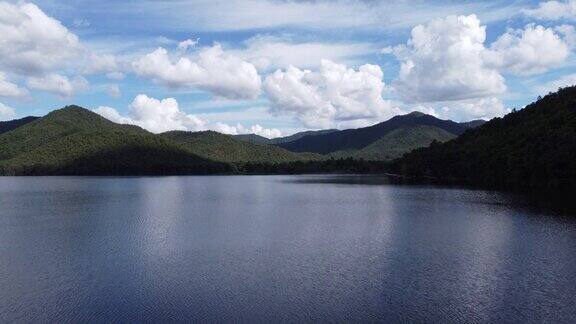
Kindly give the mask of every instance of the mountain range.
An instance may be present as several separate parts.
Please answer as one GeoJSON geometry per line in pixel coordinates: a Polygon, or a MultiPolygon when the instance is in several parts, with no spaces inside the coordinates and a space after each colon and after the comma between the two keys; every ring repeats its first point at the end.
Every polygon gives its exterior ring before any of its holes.
{"type": "Polygon", "coordinates": [[[41,118],[28,118],[7,123],[13,129],[0,134],[0,175],[80,174],[197,174],[238,172],[236,164],[249,163],[275,163],[319,159],[320,155],[296,153],[274,146],[244,142],[227,135],[212,132],[190,132],[174,131],[161,134],[153,134],[137,126],[116,124],[86,109],[76,106],[69,106],[52,112],[41,118]],[[13,125],[21,125],[14,129],[13,125]]]}
{"type": "Polygon", "coordinates": [[[338,131],[337,129],[325,129],[327,130],[307,131],[299,132],[289,136],[270,139],[265,137],[254,134],[245,134],[235,135],[236,138],[247,141],[252,142],[266,144],[272,144],[276,145],[290,142],[298,140],[306,136],[322,135],[338,131]]]}
{"type": "Polygon", "coordinates": [[[268,164],[313,161],[344,158],[384,161],[399,156],[415,148],[427,146],[434,141],[447,141],[464,132],[468,127],[462,124],[438,119],[432,116],[416,113],[395,117],[385,122],[369,127],[341,131],[333,129],[316,131],[308,131],[281,138],[269,139],[255,135],[230,136],[212,131],[195,132],[173,131],[160,134],[153,134],[137,126],[116,124],[86,109],[76,106],[69,106],[50,113],[42,118],[29,117],[0,124],[0,173],[5,174],[140,174],[240,172],[244,164],[268,164]]]}
{"type": "Polygon", "coordinates": [[[254,134],[236,135],[236,138],[249,142],[275,145],[293,152],[304,152],[315,153],[335,158],[350,158],[382,161],[391,160],[397,158],[414,149],[429,146],[433,141],[445,142],[458,136],[468,129],[482,125],[485,121],[479,120],[463,123],[459,123],[448,120],[442,120],[435,117],[418,112],[394,117],[387,121],[368,127],[354,129],[340,130],[333,129],[301,132],[290,136],[273,139],[269,139],[254,134]]]}
{"type": "Polygon", "coordinates": [[[396,116],[384,122],[369,127],[336,131],[318,134],[311,134],[277,145],[293,152],[310,152],[329,155],[335,157],[346,157],[361,158],[369,160],[390,160],[401,156],[414,149],[427,146],[434,141],[443,142],[450,140],[465,132],[469,128],[479,125],[484,121],[476,121],[472,123],[459,123],[448,120],[442,120],[435,117],[418,112],[414,112],[409,114],[396,116]]]}
{"type": "Polygon", "coordinates": [[[210,131],[198,132],[172,131],[160,134],[153,134],[137,126],[116,124],[89,110],[76,106],[69,106],[52,112],[41,118],[33,117],[0,123],[0,175],[83,174],[87,175],[110,174],[197,174],[335,172],[389,172],[399,174],[415,181],[434,179],[438,181],[487,187],[544,192],[576,192],[576,87],[569,87],[547,95],[522,109],[487,122],[479,121],[459,123],[420,113],[402,115],[369,127],[344,130],[309,131],[271,140],[252,135],[232,136],[210,131]]]}

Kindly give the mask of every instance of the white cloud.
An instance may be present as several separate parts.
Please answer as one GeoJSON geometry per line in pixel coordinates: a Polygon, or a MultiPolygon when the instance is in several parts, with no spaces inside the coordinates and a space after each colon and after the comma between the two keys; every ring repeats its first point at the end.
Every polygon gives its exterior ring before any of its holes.
{"type": "Polygon", "coordinates": [[[467,100],[459,102],[451,102],[444,105],[440,109],[439,114],[441,117],[451,119],[457,121],[466,121],[480,119],[488,120],[494,117],[500,117],[510,112],[498,98],[491,97],[477,99],[467,100]]]}
{"type": "Polygon", "coordinates": [[[188,39],[183,41],[178,44],[177,48],[181,53],[185,53],[190,47],[194,47],[198,44],[199,40],[199,38],[195,39],[197,40],[188,39]]]}
{"type": "Polygon", "coordinates": [[[409,110],[414,110],[429,114],[439,118],[453,120],[459,122],[463,122],[480,119],[487,120],[491,119],[495,117],[500,117],[510,112],[510,110],[504,106],[501,100],[495,97],[485,97],[487,98],[473,99],[469,99],[457,101],[440,102],[427,105],[419,105],[409,110]]]}
{"type": "MultiPolygon", "coordinates": [[[[556,34],[552,28],[546,28],[542,26],[530,24],[522,30],[509,30],[498,38],[485,53],[485,58],[487,63],[501,70],[507,71],[519,75],[530,75],[544,72],[552,68],[557,67],[564,63],[570,52],[569,47],[560,36],[556,34]]],[[[569,34],[568,28],[564,28],[563,31],[569,34]]]]}
{"type": "Polygon", "coordinates": [[[328,60],[322,60],[319,71],[304,70],[291,66],[284,71],[278,70],[267,77],[264,83],[264,90],[272,104],[272,111],[281,114],[292,114],[307,127],[315,128],[344,127],[351,124],[370,123],[376,120],[388,118],[399,111],[381,97],[385,87],[383,80],[383,73],[379,66],[366,64],[355,70],[328,60]]]}
{"type": "Polygon", "coordinates": [[[280,131],[276,129],[267,129],[257,125],[246,127],[240,124],[233,126],[221,122],[212,123],[195,115],[185,113],[180,110],[177,100],[173,98],[168,98],[159,100],[140,93],[129,106],[128,116],[123,116],[114,108],[102,106],[93,111],[114,122],[122,124],[131,124],[136,125],[155,133],[159,133],[173,130],[194,131],[213,130],[232,135],[240,134],[255,133],[262,136],[271,137],[277,137],[282,135],[280,131]]]}
{"type": "Polygon", "coordinates": [[[394,82],[394,86],[400,96],[407,102],[434,102],[480,98],[485,98],[504,93],[506,89],[505,80],[502,74],[507,73],[518,75],[530,75],[542,73],[564,64],[570,53],[570,43],[574,35],[572,25],[559,26],[555,29],[532,24],[527,25],[524,29],[508,30],[487,48],[485,47],[486,29],[475,15],[468,16],[451,16],[441,19],[436,19],[425,25],[419,25],[412,29],[411,36],[406,45],[385,48],[381,52],[394,54],[402,63],[398,79],[394,82]]]}
{"type": "Polygon", "coordinates": [[[56,73],[53,73],[38,77],[30,77],[27,82],[28,88],[45,91],[64,97],[71,97],[76,93],[87,89],[89,85],[88,81],[81,77],[76,77],[71,80],[67,77],[56,73]]]}
{"type": "Polygon", "coordinates": [[[131,104],[129,108],[129,116],[139,125],[144,128],[157,133],[172,130],[199,130],[205,128],[205,122],[194,115],[190,115],[180,111],[178,103],[175,98],[169,98],[160,100],[143,95],[138,95],[131,104]]]}
{"type": "Polygon", "coordinates": [[[355,62],[355,58],[362,55],[375,52],[376,48],[373,45],[365,43],[334,43],[312,42],[295,42],[285,37],[280,37],[259,35],[249,39],[245,42],[246,48],[230,51],[239,57],[254,64],[261,71],[266,71],[272,69],[285,68],[291,65],[301,68],[317,68],[322,58],[339,62],[355,62]]]}
{"type": "Polygon", "coordinates": [[[260,93],[261,79],[253,64],[246,62],[235,56],[225,53],[222,49],[219,44],[201,49],[195,59],[184,56],[179,57],[177,61],[173,62],[165,48],[160,48],[134,62],[133,67],[136,74],[142,77],[151,78],[170,87],[195,87],[199,89],[209,91],[217,96],[230,99],[256,99],[260,93]]]}
{"type": "Polygon", "coordinates": [[[246,127],[239,123],[234,126],[220,122],[215,122],[217,123],[210,124],[209,127],[211,129],[218,132],[231,135],[248,134],[254,134],[268,138],[272,138],[281,137],[283,133],[279,130],[274,128],[271,129],[265,128],[258,124],[253,125],[249,127],[246,127]]]}
{"type": "Polygon", "coordinates": [[[0,120],[10,120],[15,118],[16,116],[15,110],[12,108],[1,103],[0,104],[0,120]]]}
{"type": "Polygon", "coordinates": [[[469,16],[449,16],[445,18],[433,20],[427,24],[414,27],[411,32],[411,37],[405,45],[385,49],[384,52],[392,52],[402,62],[399,77],[394,84],[401,97],[408,102],[423,102],[457,100],[482,97],[503,93],[506,89],[503,78],[498,71],[485,65],[483,55],[485,51],[484,42],[486,37],[485,28],[474,14],[469,16]]]}
{"type": "Polygon", "coordinates": [[[0,97],[20,97],[26,95],[27,93],[26,89],[22,89],[17,85],[7,80],[5,74],[1,72],[0,73],[0,97]]]}
{"type": "Polygon", "coordinates": [[[242,133],[247,134],[254,134],[269,138],[275,138],[280,137],[283,135],[281,131],[277,129],[271,128],[273,129],[263,128],[261,125],[257,124],[239,131],[242,133]]]}
{"type": "Polygon", "coordinates": [[[120,124],[132,124],[137,125],[137,122],[132,119],[128,117],[123,117],[123,116],[119,114],[117,110],[111,107],[105,106],[101,106],[97,108],[92,110],[92,111],[113,122],[120,124]]]}
{"type": "Polygon", "coordinates": [[[568,0],[566,1],[549,1],[541,2],[538,7],[534,9],[524,10],[524,13],[528,16],[543,20],[576,19],[576,0],[568,0]]]}
{"type": "Polygon", "coordinates": [[[0,66],[6,71],[10,71],[28,75],[43,73],[50,70],[62,67],[71,59],[78,57],[82,54],[83,49],[77,36],[72,33],[58,21],[48,16],[34,4],[28,3],[12,4],[5,2],[0,2],[0,66]]]}
{"type": "Polygon", "coordinates": [[[93,111],[114,122],[122,124],[131,124],[136,125],[155,133],[159,133],[174,130],[189,130],[196,131],[205,129],[205,122],[194,115],[189,115],[180,111],[177,101],[173,98],[169,98],[160,100],[141,94],[136,97],[129,107],[128,117],[121,116],[114,108],[108,107],[99,107],[93,111]]]}
{"type": "Polygon", "coordinates": [[[550,92],[554,92],[561,88],[572,86],[576,85],[576,74],[571,74],[560,77],[560,78],[543,84],[539,83],[538,85],[534,87],[536,93],[542,96],[550,92]]]}
{"type": "Polygon", "coordinates": [[[110,84],[106,86],[106,91],[108,95],[114,98],[118,98],[121,96],[121,92],[120,87],[116,84],[110,84]]]}

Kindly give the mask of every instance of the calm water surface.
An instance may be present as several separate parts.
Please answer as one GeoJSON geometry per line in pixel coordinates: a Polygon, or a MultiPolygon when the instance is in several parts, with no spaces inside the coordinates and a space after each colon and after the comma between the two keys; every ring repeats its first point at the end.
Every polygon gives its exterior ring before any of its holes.
{"type": "Polygon", "coordinates": [[[493,192],[449,188],[382,185],[377,178],[330,176],[239,176],[229,177],[86,178],[78,177],[0,178],[0,322],[118,322],[225,321],[246,322],[299,321],[542,322],[576,322],[576,220],[568,215],[558,215],[541,208],[533,208],[521,198],[493,192]]]}

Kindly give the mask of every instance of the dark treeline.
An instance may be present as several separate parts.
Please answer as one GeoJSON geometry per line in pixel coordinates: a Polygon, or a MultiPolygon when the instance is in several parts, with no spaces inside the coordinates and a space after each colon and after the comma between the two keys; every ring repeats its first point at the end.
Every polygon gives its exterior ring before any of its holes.
{"type": "Polygon", "coordinates": [[[326,173],[385,173],[389,167],[389,163],[381,161],[371,161],[348,158],[341,158],[339,159],[332,159],[313,161],[302,161],[275,163],[247,163],[238,166],[237,172],[244,174],[291,174],[326,173]]]}
{"type": "Polygon", "coordinates": [[[355,174],[386,173],[389,168],[389,162],[357,160],[350,158],[332,159],[317,161],[300,161],[273,163],[215,163],[211,161],[200,163],[196,160],[191,160],[189,156],[184,154],[179,155],[172,151],[150,150],[138,148],[99,153],[63,166],[54,167],[42,165],[30,166],[19,170],[9,169],[4,169],[0,165],[0,174],[5,175],[98,175],[102,176],[115,175],[125,176],[138,175],[251,175],[260,174],[264,175],[287,174],[351,173],[355,174]]]}
{"type": "Polygon", "coordinates": [[[444,143],[433,143],[430,147],[416,150],[395,161],[390,170],[417,179],[433,178],[445,182],[464,184],[484,187],[546,193],[576,193],[576,87],[569,87],[547,95],[519,111],[514,111],[503,118],[496,118],[479,128],[470,130],[454,140],[444,143]]]}

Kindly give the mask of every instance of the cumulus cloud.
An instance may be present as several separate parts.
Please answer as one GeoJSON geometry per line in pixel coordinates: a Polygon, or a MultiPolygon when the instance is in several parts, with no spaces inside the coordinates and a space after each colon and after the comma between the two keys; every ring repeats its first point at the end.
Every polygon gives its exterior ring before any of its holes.
{"type": "Polygon", "coordinates": [[[543,20],[576,19],[576,0],[568,0],[566,1],[547,1],[540,3],[538,7],[533,9],[524,10],[524,13],[528,16],[543,20]]]}
{"type": "Polygon", "coordinates": [[[398,79],[394,83],[395,88],[403,99],[408,102],[432,102],[491,97],[506,91],[505,79],[501,74],[506,73],[518,75],[531,75],[541,73],[562,65],[570,54],[570,44],[573,31],[569,26],[561,26],[554,29],[532,24],[527,25],[524,29],[510,29],[503,34],[493,43],[489,47],[485,47],[486,29],[474,14],[469,16],[451,16],[441,19],[436,19],[425,25],[419,25],[412,29],[411,36],[406,45],[385,48],[382,52],[393,54],[402,62],[398,79]]]}
{"type": "Polygon", "coordinates": [[[499,117],[511,112],[508,108],[507,109],[499,98],[492,97],[468,100],[458,102],[453,102],[443,105],[440,109],[439,113],[443,118],[447,118],[458,121],[466,121],[480,119],[488,120],[494,117],[499,117]]]}
{"type": "Polygon", "coordinates": [[[178,103],[175,98],[169,98],[160,100],[143,95],[138,95],[129,106],[129,117],[138,125],[153,132],[158,133],[173,130],[199,130],[205,128],[205,121],[193,115],[190,115],[180,111],[178,103]]]}
{"type": "MultiPolygon", "coordinates": [[[[570,52],[568,44],[551,28],[547,28],[538,25],[530,24],[522,30],[509,30],[498,38],[485,53],[485,58],[487,63],[500,69],[519,75],[529,75],[541,73],[558,66],[564,63],[570,52]]],[[[569,27],[565,27],[561,29],[566,35],[570,33],[569,27]]]]}
{"type": "Polygon", "coordinates": [[[245,129],[242,125],[242,129],[239,130],[239,133],[248,134],[254,134],[269,138],[275,138],[280,137],[283,135],[281,131],[277,129],[273,128],[265,128],[258,124],[257,124],[245,129]]]}
{"type": "Polygon", "coordinates": [[[12,108],[1,103],[0,104],[0,120],[10,120],[15,118],[16,116],[15,110],[12,108]]]}
{"type": "Polygon", "coordinates": [[[384,53],[393,53],[401,62],[399,77],[395,83],[395,88],[403,99],[410,102],[421,102],[455,100],[483,97],[501,93],[506,90],[504,79],[496,69],[484,65],[484,42],[486,37],[485,26],[481,26],[478,18],[474,15],[468,16],[451,16],[441,19],[435,19],[425,25],[419,25],[413,28],[407,44],[385,49],[384,53]]]}
{"type": "Polygon", "coordinates": [[[81,77],[76,77],[72,79],[62,75],[53,73],[52,73],[38,77],[30,77],[27,82],[28,88],[45,91],[64,97],[71,97],[76,93],[87,89],[89,85],[88,81],[81,77]]]}
{"type": "Polygon", "coordinates": [[[254,99],[259,96],[261,85],[261,79],[254,65],[232,55],[225,53],[219,44],[201,49],[195,58],[181,56],[174,62],[166,49],[160,48],[146,55],[133,63],[133,67],[136,74],[142,77],[150,78],[170,87],[193,87],[211,92],[216,96],[231,99],[254,99]]]}
{"type": "Polygon", "coordinates": [[[258,124],[253,125],[249,127],[246,127],[239,123],[234,126],[221,122],[217,122],[209,125],[209,129],[222,133],[231,135],[248,134],[254,134],[268,138],[272,138],[281,137],[283,133],[279,130],[274,128],[269,129],[265,128],[258,124]]]}
{"type": "Polygon", "coordinates": [[[0,67],[5,70],[30,75],[36,75],[62,66],[71,59],[78,57],[84,52],[77,36],[72,33],[58,21],[48,16],[34,4],[28,3],[11,4],[7,2],[0,2],[0,67]]]}
{"type": "Polygon", "coordinates": [[[19,97],[23,96],[27,94],[26,90],[21,88],[17,85],[7,80],[5,74],[1,72],[0,73],[0,97],[19,97]]]}
{"type": "Polygon", "coordinates": [[[92,111],[113,122],[120,124],[130,124],[137,125],[137,122],[132,119],[133,118],[123,116],[115,109],[111,107],[105,106],[101,106],[97,108],[92,110],[92,111]]]}
{"type": "Polygon", "coordinates": [[[361,123],[368,124],[380,119],[388,118],[399,111],[388,101],[384,100],[382,96],[385,86],[383,79],[383,73],[379,66],[367,64],[360,66],[358,71],[328,60],[322,60],[318,71],[304,70],[291,66],[284,71],[278,70],[266,78],[263,87],[266,94],[271,102],[273,112],[281,114],[292,114],[307,127],[315,128],[344,127],[348,125],[361,123]]]}
{"type": "Polygon", "coordinates": [[[491,119],[495,117],[500,117],[510,112],[510,109],[506,108],[502,101],[495,97],[486,97],[486,98],[459,100],[461,101],[453,101],[433,103],[425,105],[419,105],[411,109],[441,118],[453,120],[459,122],[463,122],[480,119],[487,120],[491,119]]]}
{"type": "Polygon", "coordinates": [[[282,135],[280,131],[276,129],[267,129],[257,124],[250,127],[245,127],[240,124],[233,126],[223,123],[212,123],[195,115],[185,113],[180,110],[177,100],[173,98],[168,98],[159,100],[140,93],[133,101],[130,105],[127,116],[123,116],[114,108],[103,106],[93,110],[93,111],[114,122],[122,124],[131,124],[136,125],[155,133],[159,133],[172,130],[193,131],[213,130],[232,135],[253,133],[267,137],[277,137],[282,135]]]}

